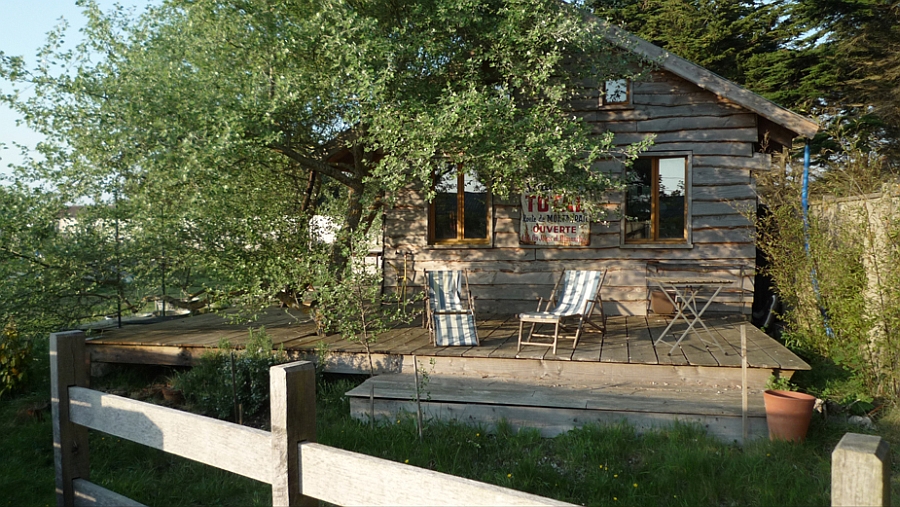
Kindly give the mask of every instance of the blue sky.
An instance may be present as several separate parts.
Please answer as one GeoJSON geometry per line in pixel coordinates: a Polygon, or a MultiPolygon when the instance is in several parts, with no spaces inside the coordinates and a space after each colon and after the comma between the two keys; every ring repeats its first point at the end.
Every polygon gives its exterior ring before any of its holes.
{"type": "MultiPolygon", "coordinates": [[[[0,0],[0,50],[8,55],[23,56],[29,64],[34,64],[36,51],[45,41],[47,32],[56,26],[65,18],[69,24],[67,43],[74,45],[81,37],[78,31],[84,25],[85,20],[74,0],[0,0]]],[[[8,149],[0,149],[0,174],[9,174],[8,165],[22,160],[17,149],[11,146],[14,141],[33,147],[40,140],[40,136],[24,126],[16,126],[18,115],[5,106],[0,105],[0,143],[5,144],[8,149]]],[[[136,12],[142,12],[147,5],[159,3],[153,0],[96,0],[105,12],[117,4],[127,7],[136,7],[136,12]]],[[[4,93],[10,91],[10,83],[0,79],[0,92],[4,93]]]]}

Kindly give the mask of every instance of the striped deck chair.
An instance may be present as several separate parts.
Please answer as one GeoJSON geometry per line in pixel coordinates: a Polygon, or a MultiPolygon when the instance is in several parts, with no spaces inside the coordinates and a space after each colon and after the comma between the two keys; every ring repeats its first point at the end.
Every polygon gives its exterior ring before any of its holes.
{"type": "Polygon", "coordinates": [[[475,325],[474,300],[468,288],[468,282],[467,271],[464,276],[460,271],[425,271],[426,281],[425,324],[429,329],[432,343],[436,346],[478,346],[479,342],[475,325]],[[465,277],[466,291],[466,301],[462,301],[461,288],[463,276],[465,277]]]}
{"type": "Polygon", "coordinates": [[[520,352],[523,345],[533,345],[551,347],[555,356],[559,338],[574,339],[573,351],[587,323],[601,333],[605,331],[605,320],[600,293],[607,271],[584,271],[566,270],[560,278],[554,288],[553,294],[542,311],[543,297],[539,301],[537,311],[518,314],[520,321],[517,352],[520,352]],[[539,334],[534,332],[536,326],[541,324],[554,324],[554,334],[539,334]],[[577,323],[574,334],[561,334],[560,331],[570,331],[565,325],[567,321],[576,319],[577,323]],[[523,340],[523,329],[526,322],[532,324],[527,339],[523,340]],[[591,318],[596,311],[600,314],[600,325],[593,322],[591,318]],[[531,340],[536,337],[543,338],[552,338],[552,342],[531,340]]]}

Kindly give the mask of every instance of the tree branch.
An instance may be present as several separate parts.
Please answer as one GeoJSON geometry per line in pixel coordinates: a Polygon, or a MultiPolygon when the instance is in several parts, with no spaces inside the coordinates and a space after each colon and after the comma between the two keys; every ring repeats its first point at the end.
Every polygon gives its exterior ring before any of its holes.
{"type": "Polygon", "coordinates": [[[15,257],[20,258],[34,264],[44,267],[48,269],[57,269],[57,266],[53,266],[39,260],[33,257],[13,251],[6,247],[0,246],[0,251],[6,252],[8,254],[15,257]]]}
{"type": "Polygon", "coordinates": [[[287,146],[272,143],[266,147],[297,162],[308,169],[328,176],[336,180],[346,186],[356,189],[361,189],[362,185],[361,181],[346,172],[335,166],[303,155],[287,146]]]}

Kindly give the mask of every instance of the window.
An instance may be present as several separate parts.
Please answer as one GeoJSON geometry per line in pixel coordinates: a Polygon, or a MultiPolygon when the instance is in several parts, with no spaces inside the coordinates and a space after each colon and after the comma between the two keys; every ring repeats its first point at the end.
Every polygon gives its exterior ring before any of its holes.
{"type": "Polygon", "coordinates": [[[489,244],[491,230],[490,223],[491,199],[487,188],[473,175],[461,170],[456,166],[447,165],[445,169],[435,176],[435,186],[436,196],[429,209],[429,244],[489,244]]]}
{"type": "Polygon", "coordinates": [[[615,80],[607,80],[604,85],[601,91],[601,106],[626,106],[631,104],[631,81],[627,79],[617,79],[615,80]]]}
{"type": "Polygon", "coordinates": [[[624,243],[629,244],[651,243],[688,244],[688,201],[687,188],[689,188],[688,175],[689,160],[687,156],[638,157],[627,176],[629,181],[626,191],[623,223],[624,243]]]}

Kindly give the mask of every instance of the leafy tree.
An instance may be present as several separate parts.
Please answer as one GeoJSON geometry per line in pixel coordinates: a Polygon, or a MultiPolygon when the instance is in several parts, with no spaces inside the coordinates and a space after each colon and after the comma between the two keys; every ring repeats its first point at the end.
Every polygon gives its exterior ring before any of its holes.
{"type": "Polygon", "coordinates": [[[19,334],[29,339],[38,331],[52,330],[76,322],[81,318],[103,315],[118,298],[118,284],[122,281],[116,279],[115,236],[106,229],[107,224],[93,218],[67,228],[59,225],[67,208],[57,196],[43,191],[20,186],[0,187],[0,291],[3,303],[0,307],[0,320],[7,322],[14,318],[19,334]]]}
{"type": "Polygon", "coordinates": [[[443,158],[479,174],[501,196],[538,181],[559,194],[602,192],[614,183],[592,163],[610,155],[632,156],[640,146],[614,154],[610,136],[593,136],[582,122],[565,111],[582,78],[602,79],[622,73],[619,56],[569,5],[539,0],[344,1],[272,0],[170,0],[135,19],[120,10],[104,15],[91,0],[80,0],[88,20],[84,41],[75,51],[59,51],[63,28],[51,34],[36,67],[30,69],[22,58],[0,55],[0,76],[36,91],[31,99],[19,99],[16,90],[2,98],[49,139],[38,148],[46,161],[28,166],[30,176],[57,184],[65,201],[88,196],[97,203],[117,199],[116,211],[126,215],[148,257],[187,266],[198,262],[223,293],[253,296],[301,287],[322,260],[310,257],[306,221],[319,208],[342,218],[341,240],[330,256],[339,277],[352,233],[366,231],[393,194],[411,185],[429,190],[433,171],[443,158]]]}

